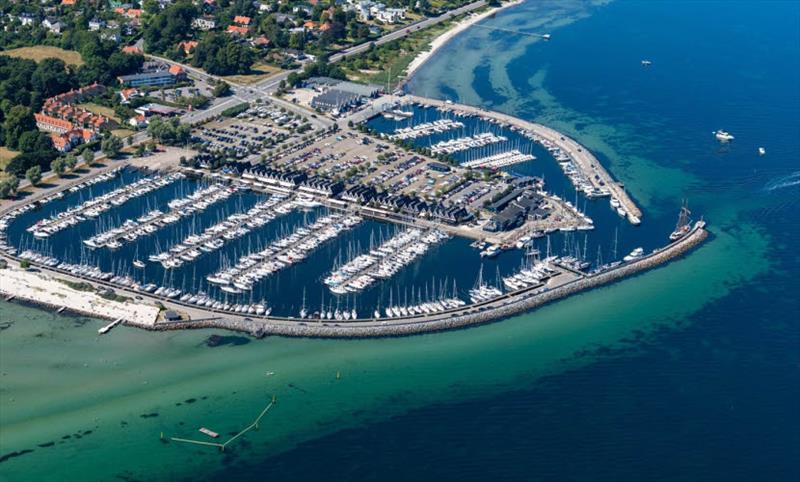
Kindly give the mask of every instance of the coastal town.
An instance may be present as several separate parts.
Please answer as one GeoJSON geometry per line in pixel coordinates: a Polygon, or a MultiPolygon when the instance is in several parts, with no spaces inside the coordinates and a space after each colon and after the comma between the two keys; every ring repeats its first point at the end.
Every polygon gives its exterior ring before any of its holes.
{"type": "MultiPolygon", "coordinates": [[[[367,1],[327,2],[239,2],[224,6],[213,1],[98,2],[62,0],[29,7],[0,1],[5,46],[0,62],[3,108],[3,174],[0,189],[0,249],[3,271],[0,293],[4,297],[110,320],[97,331],[103,335],[119,324],[154,330],[218,327],[256,335],[325,336],[382,336],[440,330],[499,319],[658,265],[682,255],[707,237],[704,220],[692,220],[688,208],[682,207],[676,229],[657,246],[618,248],[618,230],[634,230],[647,220],[627,189],[592,152],[568,135],[538,123],[478,107],[413,95],[404,90],[404,81],[455,34],[513,4],[416,2],[415,6],[367,1]],[[428,269],[436,275],[411,275],[448,251],[461,249],[462,259],[428,269]],[[304,279],[290,294],[271,281],[287,276],[304,279]]],[[[552,41],[544,31],[538,41],[552,41]]]]}

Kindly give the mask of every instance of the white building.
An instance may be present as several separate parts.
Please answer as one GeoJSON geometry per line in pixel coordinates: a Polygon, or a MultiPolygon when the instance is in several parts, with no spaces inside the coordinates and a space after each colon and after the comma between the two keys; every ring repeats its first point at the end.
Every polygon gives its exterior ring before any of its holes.
{"type": "Polygon", "coordinates": [[[385,23],[396,23],[406,18],[405,17],[406,9],[404,8],[387,8],[377,12],[374,16],[379,20],[385,23]]]}
{"type": "Polygon", "coordinates": [[[102,19],[94,18],[88,22],[88,27],[90,31],[98,31],[106,26],[106,22],[102,19]]]}
{"type": "Polygon", "coordinates": [[[194,19],[192,23],[193,27],[200,30],[207,31],[216,28],[216,22],[214,18],[209,16],[199,17],[194,19]]]}
{"type": "Polygon", "coordinates": [[[22,13],[17,17],[20,22],[23,26],[31,26],[35,24],[35,18],[33,15],[26,13],[22,13]]]}
{"type": "Polygon", "coordinates": [[[61,22],[57,18],[53,17],[46,17],[42,24],[46,28],[51,32],[55,34],[60,34],[62,30],[63,26],[61,22]]]}

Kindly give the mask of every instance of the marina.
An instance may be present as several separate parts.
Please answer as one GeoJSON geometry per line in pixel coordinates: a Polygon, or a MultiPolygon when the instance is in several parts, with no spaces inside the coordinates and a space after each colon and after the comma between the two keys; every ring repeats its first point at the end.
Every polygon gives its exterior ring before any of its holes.
{"type": "Polygon", "coordinates": [[[161,228],[176,222],[181,218],[200,213],[216,202],[227,199],[234,189],[218,184],[203,188],[184,198],[172,200],[168,204],[171,210],[165,213],[158,210],[151,211],[135,220],[128,219],[119,227],[110,229],[84,240],[84,244],[92,248],[106,247],[112,249],[119,248],[122,243],[135,241],[138,237],[153,234],[161,228]]]}
{"type": "MultiPolygon", "coordinates": [[[[398,206],[361,197],[377,164],[366,147],[349,155],[344,139],[357,137],[347,132],[318,140],[320,146],[277,162],[274,170],[230,168],[214,175],[194,168],[152,173],[120,169],[112,176],[50,197],[41,213],[23,206],[0,217],[0,241],[5,252],[36,265],[115,291],[115,296],[152,299],[186,315],[182,320],[154,323],[172,329],[206,319],[201,323],[264,334],[271,322],[292,323],[302,319],[321,323],[425,323],[475,310],[482,315],[508,303],[503,299],[545,295],[561,286],[645,260],[648,252],[633,250],[629,229],[613,221],[629,214],[608,185],[602,191],[587,176],[569,146],[533,131],[450,104],[434,107],[417,102],[401,110],[405,115],[372,119],[408,140],[435,153],[453,156],[457,171],[449,173],[434,166],[447,202],[440,211],[460,203],[479,215],[534,203],[521,227],[494,233],[484,218],[471,222],[429,217],[430,207],[415,217],[397,213],[398,206]],[[310,176],[311,169],[329,176],[365,164],[367,177],[355,175],[362,187],[348,187],[338,195],[330,178],[310,176]],[[462,175],[469,169],[497,170],[496,178],[475,183],[462,175]],[[627,233],[623,245],[607,251],[613,225],[627,233]],[[575,231],[597,231],[598,223],[609,227],[578,243],[575,231]],[[607,216],[593,200],[606,196],[614,209],[607,216]],[[551,254],[551,243],[564,244],[563,254],[551,254]],[[549,180],[547,186],[531,171],[538,167],[549,180]],[[52,231],[47,237],[35,236],[35,228],[52,231]],[[286,291],[300,279],[303,289],[286,291]],[[485,280],[483,270],[494,274],[492,283],[485,280]],[[530,163],[537,158],[549,158],[554,162],[530,163]],[[562,192],[561,196],[545,191],[546,187],[562,192]],[[589,260],[587,254],[597,252],[597,259],[589,260]],[[94,223],[71,222],[89,218],[94,223]],[[65,223],[54,229],[54,219],[65,223]],[[174,189],[159,189],[177,183],[174,189]]],[[[405,159],[376,143],[379,159],[375,179],[389,189],[414,191],[428,160],[417,155],[405,159]]]]}
{"type": "Polygon", "coordinates": [[[103,195],[93,198],[74,208],[59,213],[48,219],[42,219],[27,229],[35,238],[46,238],[55,233],[86,220],[96,218],[113,207],[122,205],[130,200],[143,196],[155,190],[166,186],[184,177],[183,173],[174,173],[164,176],[157,175],[152,177],[139,179],[132,184],[122,187],[103,195]]]}
{"type": "Polygon", "coordinates": [[[323,280],[333,294],[343,294],[361,291],[370,286],[380,279],[388,279],[395,275],[398,271],[426,253],[431,246],[447,239],[447,235],[436,230],[425,233],[420,229],[414,228],[400,233],[368,252],[357,256],[332,272],[323,280]]]}

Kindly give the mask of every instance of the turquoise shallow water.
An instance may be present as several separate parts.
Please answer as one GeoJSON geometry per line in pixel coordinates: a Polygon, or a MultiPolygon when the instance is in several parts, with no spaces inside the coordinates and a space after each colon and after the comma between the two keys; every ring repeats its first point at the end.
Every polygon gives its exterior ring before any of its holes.
{"type": "Polygon", "coordinates": [[[475,29],[457,37],[426,65],[410,85],[412,92],[489,106],[561,128],[595,151],[644,207],[646,221],[671,218],[682,197],[711,222],[713,239],[684,259],[618,284],[578,296],[522,316],[478,328],[411,338],[355,341],[227,338],[221,347],[205,346],[211,331],[155,334],[124,328],[98,339],[99,321],[60,316],[1,302],[0,354],[0,480],[364,480],[798,480],[800,453],[800,330],[798,326],[798,176],[797,155],[800,150],[800,9],[793,3],[752,4],[618,2],[595,6],[580,2],[534,3],[511,9],[486,22],[509,28],[553,33],[549,43],[475,29]],[[196,437],[201,425],[225,434],[247,425],[274,394],[279,401],[260,427],[227,453],[159,442],[159,434],[196,437]],[[722,149],[710,134],[719,127],[732,131],[737,140],[722,149]],[[763,159],[754,154],[759,144],[768,148],[763,159]],[[651,58],[654,66],[643,70],[640,59],[651,58]]]}

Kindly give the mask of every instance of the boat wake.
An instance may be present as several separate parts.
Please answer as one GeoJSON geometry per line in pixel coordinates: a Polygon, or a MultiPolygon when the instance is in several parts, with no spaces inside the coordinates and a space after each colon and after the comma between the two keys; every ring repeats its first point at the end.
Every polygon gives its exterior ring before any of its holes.
{"type": "Polygon", "coordinates": [[[764,190],[767,191],[773,191],[786,188],[795,186],[800,185],[800,171],[796,171],[788,175],[783,176],[776,179],[772,180],[765,185],[764,190]]]}

